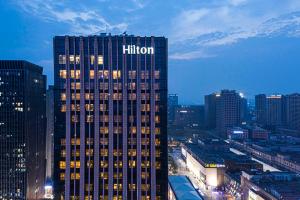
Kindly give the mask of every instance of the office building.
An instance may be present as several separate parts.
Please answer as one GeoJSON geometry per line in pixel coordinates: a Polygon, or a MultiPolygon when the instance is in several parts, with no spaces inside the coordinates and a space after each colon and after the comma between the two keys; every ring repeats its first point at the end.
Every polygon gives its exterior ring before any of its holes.
{"type": "Polygon", "coordinates": [[[291,94],[286,96],[286,120],[288,128],[300,131],[300,94],[296,93],[297,94],[291,94]]]}
{"type": "Polygon", "coordinates": [[[216,95],[218,94],[212,93],[214,94],[206,95],[205,98],[205,124],[206,128],[210,129],[214,129],[216,126],[216,95]]]}
{"type": "Polygon", "coordinates": [[[2,60],[0,63],[0,199],[42,199],[44,194],[45,174],[45,150],[46,118],[45,102],[46,84],[46,77],[44,76],[42,67],[33,64],[26,61],[12,60],[2,60]]]}
{"type": "Polygon", "coordinates": [[[223,90],[218,94],[216,96],[216,127],[221,136],[225,138],[226,137],[227,129],[230,128],[240,125],[243,119],[243,112],[242,111],[244,107],[243,103],[246,102],[241,100],[244,98],[242,94],[238,93],[234,90],[223,90]]]}
{"type": "Polygon", "coordinates": [[[174,124],[176,109],[179,106],[178,101],[178,95],[176,94],[169,94],[168,97],[168,123],[170,126],[174,125],[174,124]]]}
{"type": "Polygon", "coordinates": [[[278,128],[286,125],[287,116],[286,112],[286,100],[285,96],[281,95],[271,95],[259,94],[261,95],[256,95],[255,99],[256,111],[256,119],[257,123],[266,127],[270,129],[278,128]]]}
{"type": "Polygon", "coordinates": [[[284,97],[281,95],[271,95],[266,97],[266,126],[271,127],[279,127],[283,125],[284,123],[284,97]]]}
{"type": "Polygon", "coordinates": [[[54,96],[55,105],[54,146],[55,150],[54,169],[54,187],[55,199],[77,199],[81,200],[90,199],[125,199],[129,200],[144,199],[167,199],[168,182],[167,131],[167,58],[168,54],[167,39],[163,37],[143,37],[124,35],[116,36],[103,34],[96,36],[79,37],[71,36],[58,36],[54,38],[54,71],[55,75],[54,96]]]}
{"type": "Polygon", "coordinates": [[[264,94],[260,94],[255,96],[255,110],[256,122],[262,125],[265,125],[266,123],[266,95],[264,94]]]}

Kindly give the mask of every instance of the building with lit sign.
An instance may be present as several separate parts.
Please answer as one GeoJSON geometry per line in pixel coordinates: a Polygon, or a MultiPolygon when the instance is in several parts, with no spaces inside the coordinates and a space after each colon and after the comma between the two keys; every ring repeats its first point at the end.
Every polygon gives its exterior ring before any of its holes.
{"type": "Polygon", "coordinates": [[[222,185],[224,180],[224,173],[225,167],[224,160],[218,156],[215,156],[213,152],[208,152],[198,147],[200,146],[193,144],[186,144],[182,146],[182,155],[186,163],[187,168],[194,174],[197,179],[203,183],[206,187],[215,188],[222,185]]]}
{"type": "Polygon", "coordinates": [[[46,86],[46,77],[44,76],[42,67],[33,64],[26,61],[12,60],[2,60],[0,63],[0,199],[42,199],[44,194],[45,174],[45,146],[46,124],[46,104],[45,100],[46,86]]]}
{"type": "Polygon", "coordinates": [[[227,130],[227,135],[228,139],[232,139],[241,140],[248,139],[248,131],[249,130],[238,127],[234,127],[227,130]]]}
{"type": "Polygon", "coordinates": [[[137,37],[139,36],[101,34],[97,36],[78,37],[72,36],[58,36],[54,38],[54,70],[55,78],[54,91],[55,109],[54,142],[55,146],[54,173],[54,187],[55,199],[77,199],[81,200],[88,199],[136,199],[163,200],[167,199],[168,182],[167,129],[167,58],[168,54],[167,39],[163,37],[137,37]]]}

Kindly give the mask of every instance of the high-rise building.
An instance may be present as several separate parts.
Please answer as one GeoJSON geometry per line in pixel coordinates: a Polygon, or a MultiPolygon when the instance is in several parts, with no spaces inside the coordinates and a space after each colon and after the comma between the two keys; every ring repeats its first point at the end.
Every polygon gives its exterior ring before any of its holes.
{"type": "Polygon", "coordinates": [[[206,128],[213,129],[216,127],[216,95],[218,95],[214,93],[205,96],[205,124],[206,128]]]}
{"type": "Polygon", "coordinates": [[[300,94],[296,93],[295,94],[291,94],[286,96],[286,120],[288,128],[298,130],[300,130],[300,94]]]}
{"type": "Polygon", "coordinates": [[[175,116],[176,108],[177,108],[179,104],[178,103],[178,95],[176,94],[169,94],[168,97],[168,124],[170,125],[174,125],[175,116]]]}
{"type": "Polygon", "coordinates": [[[255,110],[256,122],[262,125],[265,125],[266,123],[266,95],[264,94],[260,94],[255,96],[255,110]]]}
{"type": "Polygon", "coordinates": [[[241,125],[242,119],[242,114],[243,114],[242,110],[244,105],[243,106],[244,101],[241,100],[244,98],[242,94],[238,93],[234,90],[222,90],[221,93],[217,94],[216,97],[216,127],[222,137],[226,137],[226,133],[228,128],[230,128],[241,125]]]}
{"type": "Polygon", "coordinates": [[[266,126],[271,127],[279,127],[283,125],[284,123],[284,103],[283,96],[281,95],[271,95],[266,97],[266,126]]]}
{"type": "Polygon", "coordinates": [[[53,182],[52,184],[53,172],[54,152],[54,86],[50,85],[46,93],[46,116],[47,120],[46,141],[46,176],[45,195],[45,199],[49,199],[53,198],[53,182]]]}
{"type": "Polygon", "coordinates": [[[26,61],[8,60],[1,60],[0,63],[0,199],[42,199],[44,194],[45,174],[45,156],[46,112],[45,108],[46,78],[43,74],[43,70],[41,67],[26,61]]]}
{"type": "Polygon", "coordinates": [[[55,111],[54,140],[55,155],[54,162],[54,181],[55,199],[77,199],[81,200],[88,199],[134,199],[167,199],[168,178],[167,155],[167,59],[168,52],[167,45],[167,39],[163,37],[142,37],[125,35],[115,36],[102,34],[98,36],[79,37],[71,36],[58,36],[54,38],[54,66],[55,80],[54,91],[55,111]]]}
{"type": "Polygon", "coordinates": [[[265,126],[269,128],[273,128],[280,127],[286,125],[286,100],[285,96],[281,95],[270,95],[260,94],[255,96],[255,101],[256,119],[257,123],[261,125],[265,126]]]}

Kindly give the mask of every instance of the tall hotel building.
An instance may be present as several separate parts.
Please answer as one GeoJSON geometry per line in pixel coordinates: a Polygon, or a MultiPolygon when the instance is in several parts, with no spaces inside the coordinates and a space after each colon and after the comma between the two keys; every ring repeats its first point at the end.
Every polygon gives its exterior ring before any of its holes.
{"type": "Polygon", "coordinates": [[[167,160],[167,50],[167,39],[163,37],[141,37],[125,35],[113,36],[105,34],[95,36],[82,37],[64,36],[58,36],[54,38],[55,106],[54,149],[54,185],[55,199],[77,199],[84,200],[91,199],[96,200],[100,199],[117,200],[121,199],[128,200],[142,200],[167,199],[167,183],[168,179],[167,160]]]}
{"type": "Polygon", "coordinates": [[[45,174],[45,146],[46,124],[45,96],[46,90],[46,77],[44,76],[42,67],[33,64],[26,61],[14,60],[1,60],[0,63],[0,200],[19,200],[24,199],[33,200],[42,199],[44,194],[45,174]]]}

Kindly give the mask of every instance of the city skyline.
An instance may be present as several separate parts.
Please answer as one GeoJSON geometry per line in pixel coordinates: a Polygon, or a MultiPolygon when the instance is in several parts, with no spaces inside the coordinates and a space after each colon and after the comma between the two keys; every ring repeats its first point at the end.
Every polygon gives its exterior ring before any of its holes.
{"type": "Polygon", "coordinates": [[[300,45],[299,34],[300,3],[295,0],[290,0],[282,2],[267,1],[262,2],[244,0],[212,1],[198,1],[192,0],[174,5],[169,1],[157,2],[132,0],[125,4],[120,1],[111,2],[104,0],[79,2],[71,3],[71,1],[59,2],[33,0],[35,1],[24,1],[0,2],[1,8],[1,23],[8,28],[0,31],[1,53],[1,59],[20,59],[29,60],[42,66],[49,79],[48,84],[53,84],[52,40],[55,35],[63,35],[67,34],[78,35],[100,34],[102,32],[111,32],[118,35],[125,31],[129,34],[147,35],[151,34],[169,37],[169,67],[169,92],[179,94],[181,104],[198,104],[203,102],[202,96],[221,89],[235,89],[243,92],[248,96],[253,96],[260,93],[290,93],[299,92],[298,86],[300,82],[297,77],[300,60],[297,54],[300,45]],[[195,86],[196,90],[190,91],[191,85],[195,86]],[[162,16],[168,16],[161,20],[162,16]]]}

